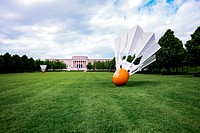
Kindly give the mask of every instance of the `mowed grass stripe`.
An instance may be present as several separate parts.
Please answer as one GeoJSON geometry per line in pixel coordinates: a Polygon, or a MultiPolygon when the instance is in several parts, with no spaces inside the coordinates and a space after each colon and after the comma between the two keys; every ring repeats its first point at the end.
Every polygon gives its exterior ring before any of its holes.
{"type": "Polygon", "coordinates": [[[112,74],[105,75],[105,73],[90,73],[88,77],[87,75],[86,78],[87,82],[82,87],[88,89],[84,89],[84,92],[79,95],[82,101],[83,107],[82,116],[84,117],[84,121],[79,125],[77,125],[77,131],[90,132],[100,132],[98,131],[105,132],[123,132],[130,129],[129,124],[129,123],[126,118],[126,117],[121,110],[121,108],[117,103],[111,96],[113,89],[110,88],[108,89],[109,86],[114,86],[111,81],[110,77],[112,74]],[[110,81],[108,81],[108,76],[109,78],[110,81]],[[107,87],[105,85],[109,84],[107,87]]]}
{"type": "Polygon", "coordinates": [[[199,122],[200,118],[199,107],[200,109],[199,103],[200,99],[199,95],[200,89],[198,86],[200,86],[199,79],[191,76],[172,76],[150,75],[137,74],[131,77],[126,86],[116,87],[112,82],[112,77],[113,73],[103,73],[99,72],[95,73],[75,72],[65,72],[61,73],[47,73],[43,74],[39,73],[21,74],[13,74],[11,79],[8,75],[1,75],[0,76],[0,82],[3,86],[7,86],[8,91],[0,85],[1,111],[1,127],[0,131],[5,132],[199,132],[200,130],[199,122]],[[18,85],[16,89],[11,89],[16,83],[11,82],[16,80],[22,82],[22,86],[18,85]],[[2,80],[4,76],[7,81],[6,83],[2,80]]]}
{"type": "MultiPolygon", "coordinates": [[[[146,77],[143,81],[147,83],[149,82],[150,83],[155,81],[158,82],[154,85],[149,83],[147,87],[144,82],[144,85],[141,91],[137,91],[138,95],[140,96],[142,101],[139,101],[140,105],[145,105],[138,109],[140,110],[142,115],[147,115],[142,117],[144,118],[153,118],[155,122],[160,122],[158,123],[154,123],[152,127],[156,127],[158,124],[158,127],[162,127],[163,126],[159,124],[161,123],[165,123],[163,128],[161,128],[162,130],[158,128],[152,130],[159,129],[158,131],[171,131],[176,132],[181,131],[191,131],[191,129],[199,130],[199,121],[200,117],[198,116],[199,114],[199,103],[200,99],[199,90],[198,83],[199,85],[199,80],[200,79],[189,76],[190,77],[180,76],[167,76],[151,75],[150,74],[151,78],[147,78],[150,75],[145,75],[146,77]],[[194,96],[194,93],[189,93],[183,89],[189,87],[187,86],[191,86],[193,85],[194,86],[189,89],[193,90],[198,88],[198,94],[197,92],[194,96]],[[188,121],[192,125],[188,126],[188,121]],[[159,115],[153,114],[157,112],[158,112],[159,115]],[[148,112],[153,113],[148,115],[147,116],[148,112]],[[185,127],[191,127],[186,130],[185,127]],[[149,111],[152,107],[153,111],[149,111]],[[191,118],[191,113],[193,116],[193,118],[191,118]],[[160,120],[158,119],[163,118],[160,120]]],[[[128,99],[126,103],[131,102],[129,101],[131,96],[132,95],[126,94],[127,97],[129,95],[128,99]]],[[[123,101],[122,105],[124,105],[125,100],[121,100],[123,101]]],[[[144,122],[148,125],[148,121],[144,122]]],[[[145,76],[143,75],[136,75],[139,76],[145,76]]],[[[128,113],[131,112],[129,109],[128,113]]],[[[136,83],[135,86],[137,86],[136,83]]],[[[150,123],[152,123],[151,120],[150,123]]],[[[189,91],[192,92],[194,91],[189,91]]],[[[140,106],[135,106],[138,107],[140,106]]],[[[139,116],[141,115],[136,115],[139,116]]],[[[130,117],[133,118],[135,117],[130,117]]],[[[143,124],[138,124],[141,125],[143,124]]]]}
{"type": "MultiPolygon", "coordinates": [[[[1,87],[3,91],[0,92],[2,96],[1,98],[6,99],[4,100],[9,99],[10,102],[17,102],[16,97],[18,97],[18,100],[22,100],[23,98],[28,97],[34,96],[34,94],[36,94],[36,98],[38,94],[42,95],[44,93],[49,90],[50,87],[56,85],[57,83],[61,83],[62,79],[62,75],[61,77],[57,76],[52,76],[55,74],[45,73],[46,74],[37,73],[33,76],[31,76],[31,74],[24,73],[26,74],[23,74],[19,75],[20,77],[17,77],[20,79],[16,79],[16,77],[11,76],[11,78],[10,80],[5,80],[9,77],[4,78],[6,79],[1,79],[1,82],[4,83],[1,87]],[[5,89],[5,86],[9,86],[7,87],[5,89]],[[9,82],[9,84],[6,82],[7,81],[9,82]],[[14,99],[14,101],[12,100],[10,99],[14,99]],[[15,84],[17,83],[18,85],[15,84]],[[13,89],[10,89],[11,88],[13,89]],[[41,93],[38,93],[39,92],[41,93]]],[[[73,81],[72,79],[64,77],[67,78],[64,80],[65,84],[73,81]]],[[[76,80],[76,76],[75,79],[73,80],[76,80]]],[[[10,76],[9,73],[8,76],[10,76]]],[[[18,76],[18,74],[16,75],[18,76]]],[[[3,99],[2,101],[4,101],[3,99]]]]}
{"type": "MultiPolygon", "coordinates": [[[[21,89],[25,91],[23,92],[21,91],[16,94],[20,100],[21,101],[16,104],[10,103],[9,105],[5,105],[10,108],[8,108],[1,106],[1,107],[5,109],[4,111],[10,116],[5,119],[7,119],[12,122],[12,121],[15,122],[7,125],[6,126],[12,125],[16,126],[14,128],[12,127],[8,127],[14,130],[11,131],[20,131],[22,127],[20,126],[24,126],[27,127],[22,129],[24,130],[30,130],[29,126],[26,126],[26,123],[29,123],[30,127],[37,127],[36,129],[40,129],[39,127],[45,125],[46,121],[50,115],[48,115],[49,110],[50,108],[50,113],[53,113],[52,109],[55,108],[54,105],[57,105],[57,100],[54,99],[61,98],[63,98],[59,95],[62,95],[62,87],[60,87],[60,85],[62,86],[64,82],[66,85],[71,83],[75,83],[78,77],[81,77],[78,75],[74,76],[72,80],[67,80],[71,78],[70,77],[66,78],[67,76],[66,74],[64,78],[58,77],[54,77],[53,79],[57,79],[56,80],[52,80],[52,75],[51,77],[48,73],[45,73],[45,77],[44,79],[44,75],[39,75],[43,78],[38,77],[38,83],[33,86],[31,84],[28,88],[30,89],[24,89],[29,85],[25,86],[20,86],[22,87],[17,89],[21,90],[21,89]],[[37,120],[37,118],[41,118],[39,114],[43,114],[42,117],[42,121],[41,123],[36,121],[34,121],[34,116],[37,120]],[[18,94],[21,93],[27,96],[28,97],[22,97],[18,94]],[[31,93],[32,95],[30,96],[27,94],[31,93]],[[53,99],[55,102],[52,102],[53,99]]],[[[8,101],[13,98],[11,97],[5,97],[9,100],[6,101],[8,101]]],[[[68,101],[72,100],[71,96],[70,98],[69,96],[68,101]]],[[[56,121],[56,117],[54,118],[56,114],[52,116],[56,121]]],[[[59,105],[57,108],[60,109],[59,105]]],[[[46,126],[50,126],[52,125],[48,125],[46,126]]],[[[61,101],[60,104],[62,105],[61,101]]],[[[51,128],[48,129],[51,130],[51,128]]]]}

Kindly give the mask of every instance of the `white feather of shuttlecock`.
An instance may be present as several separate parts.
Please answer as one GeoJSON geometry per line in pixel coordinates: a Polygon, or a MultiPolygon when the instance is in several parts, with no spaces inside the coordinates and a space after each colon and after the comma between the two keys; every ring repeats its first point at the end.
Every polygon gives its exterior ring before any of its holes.
{"type": "Polygon", "coordinates": [[[44,72],[45,72],[47,65],[40,65],[40,67],[43,73],[44,72]]]}
{"type": "Polygon", "coordinates": [[[127,70],[129,70],[129,74],[131,75],[139,71],[153,62],[156,61],[156,58],[154,54],[161,48],[155,41],[155,34],[151,32],[144,32],[142,28],[139,26],[135,26],[135,27],[129,30],[123,32],[120,36],[115,39],[115,55],[116,65],[116,69],[119,69],[121,65],[121,67],[127,70]],[[133,56],[133,54],[135,58],[131,61],[133,62],[128,62],[127,59],[129,55],[133,56]],[[139,64],[135,65],[134,63],[137,58],[138,58],[141,57],[139,64]],[[122,58],[125,56],[125,59],[122,58]]]}

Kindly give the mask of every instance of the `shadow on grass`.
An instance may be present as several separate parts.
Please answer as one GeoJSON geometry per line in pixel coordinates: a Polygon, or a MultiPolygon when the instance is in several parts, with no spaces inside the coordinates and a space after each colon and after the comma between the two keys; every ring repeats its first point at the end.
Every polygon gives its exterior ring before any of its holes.
{"type": "Polygon", "coordinates": [[[128,87],[136,87],[149,86],[151,87],[156,86],[160,84],[160,82],[154,81],[128,81],[126,85],[128,87]]]}
{"type": "MultiPolygon", "coordinates": [[[[147,87],[145,86],[152,87],[157,86],[161,84],[160,82],[156,81],[128,81],[127,84],[126,84],[122,86],[117,86],[110,80],[106,81],[98,81],[94,82],[92,86],[96,86],[96,88],[105,88],[103,89],[107,88],[120,87],[135,87],[133,88],[138,87],[147,87]]],[[[86,85],[87,86],[90,88],[91,86],[91,82],[86,82],[88,83],[85,83],[82,85],[83,89],[86,85]]],[[[80,86],[79,87],[80,89],[80,86]]]]}

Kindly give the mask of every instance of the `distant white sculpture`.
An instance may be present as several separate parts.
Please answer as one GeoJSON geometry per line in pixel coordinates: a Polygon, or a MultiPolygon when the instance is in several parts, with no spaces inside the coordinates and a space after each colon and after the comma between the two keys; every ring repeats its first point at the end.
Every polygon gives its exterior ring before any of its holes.
{"type": "Polygon", "coordinates": [[[40,65],[41,71],[44,73],[46,69],[47,65],[40,65]]]}
{"type": "Polygon", "coordinates": [[[154,33],[150,32],[144,32],[142,28],[139,26],[135,26],[135,27],[122,33],[121,34],[120,36],[115,39],[115,55],[116,67],[116,71],[114,75],[113,76],[113,82],[117,85],[125,85],[128,80],[129,76],[130,76],[147,66],[156,60],[156,58],[154,54],[155,53],[161,48],[155,41],[155,37],[154,33]],[[130,62],[127,61],[129,55],[133,56],[135,58],[130,62]],[[137,58],[141,58],[139,62],[139,64],[134,64],[137,58]],[[123,76],[126,75],[125,77],[123,76]]]}

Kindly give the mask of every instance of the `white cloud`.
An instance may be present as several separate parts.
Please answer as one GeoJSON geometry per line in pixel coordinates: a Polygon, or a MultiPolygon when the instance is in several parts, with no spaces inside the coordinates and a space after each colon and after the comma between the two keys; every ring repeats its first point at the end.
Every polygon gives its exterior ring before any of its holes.
{"type": "Polygon", "coordinates": [[[30,57],[45,59],[46,58],[70,58],[74,55],[86,55],[92,58],[114,58],[114,52],[113,45],[115,37],[120,34],[121,31],[128,29],[136,25],[140,25],[145,31],[155,32],[157,42],[167,29],[171,28],[177,37],[185,42],[190,38],[190,36],[199,25],[200,27],[200,17],[199,13],[200,1],[192,0],[184,1],[186,0],[175,0],[168,4],[165,0],[156,1],[144,0],[133,1],[131,0],[115,1],[97,0],[92,1],[88,0],[83,1],[79,0],[70,1],[60,0],[17,0],[13,3],[8,0],[0,4],[0,11],[4,13],[0,15],[0,24],[2,25],[0,33],[0,54],[5,54],[5,52],[22,55],[25,54],[30,57]]]}
{"type": "Polygon", "coordinates": [[[190,34],[192,34],[197,27],[200,26],[200,14],[198,13],[200,10],[200,2],[194,1],[188,1],[183,4],[182,4],[177,12],[177,14],[173,16],[173,23],[171,23],[171,26],[175,33],[179,38],[185,42],[190,39],[190,34]]]}
{"type": "Polygon", "coordinates": [[[30,7],[30,6],[34,6],[38,4],[43,4],[55,1],[53,0],[16,0],[16,2],[23,6],[30,7]]]}
{"type": "Polygon", "coordinates": [[[139,6],[143,1],[141,0],[134,1],[130,0],[128,1],[131,8],[134,8],[139,6]]]}

